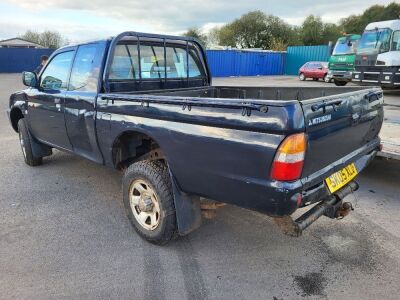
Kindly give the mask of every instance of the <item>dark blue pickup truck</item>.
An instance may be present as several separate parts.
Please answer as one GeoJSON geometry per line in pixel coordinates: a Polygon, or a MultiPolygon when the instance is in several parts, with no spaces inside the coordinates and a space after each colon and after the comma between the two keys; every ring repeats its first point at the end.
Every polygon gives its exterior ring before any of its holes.
{"type": "Polygon", "coordinates": [[[8,113],[12,127],[18,132],[25,161],[30,166],[40,165],[44,157],[52,154],[52,148],[72,153],[124,172],[122,183],[124,202],[127,214],[133,226],[142,237],[156,244],[163,244],[177,236],[189,233],[201,224],[201,208],[217,207],[219,203],[227,203],[264,213],[272,217],[286,234],[296,236],[322,215],[339,219],[351,211],[351,205],[343,200],[345,196],[356,190],[358,186],[354,179],[374,157],[380,146],[379,133],[383,119],[383,94],[380,88],[352,87],[343,88],[249,87],[213,87],[204,49],[194,38],[126,32],[113,38],[61,48],[54,52],[46,65],[39,74],[23,72],[23,82],[29,88],[11,95],[8,113]],[[312,204],[316,204],[295,221],[291,217],[293,211],[312,204]]]}

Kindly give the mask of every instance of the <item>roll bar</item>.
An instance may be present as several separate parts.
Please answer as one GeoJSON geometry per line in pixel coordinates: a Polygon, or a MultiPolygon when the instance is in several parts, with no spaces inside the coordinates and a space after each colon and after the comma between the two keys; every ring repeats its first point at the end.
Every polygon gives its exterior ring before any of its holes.
{"type": "MultiPolygon", "coordinates": [[[[116,47],[121,40],[126,37],[136,37],[137,41],[138,52],[139,60],[140,62],[140,44],[141,38],[147,38],[158,39],[163,42],[164,52],[164,64],[166,64],[166,41],[169,40],[183,41],[186,42],[186,61],[188,65],[189,58],[189,43],[196,44],[201,53],[201,59],[204,66],[208,84],[210,85],[211,81],[210,71],[209,70],[206,53],[202,45],[197,39],[190,37],[181,36],[165,35],[145,33],[130,31],[126,31],[128,32],[123,32],[113,38],[112,39],[109,48],[106,60],[105,68],[103,74],[103,86],[106,92],[110,92],[109,85],[109,74],[116,47]]],[[[187,71],[186,78],[187,82],[189,82],[189,69],[187,65],[187,71]]],[[[139,62],[139,66],[140,82],[141,80],[141,66],[139,62]]],[[[167,77],[165,73],[164,80],[167,83],[167,77]]],[[[165,72],[166,74],[166,67],[165,72]]]]}

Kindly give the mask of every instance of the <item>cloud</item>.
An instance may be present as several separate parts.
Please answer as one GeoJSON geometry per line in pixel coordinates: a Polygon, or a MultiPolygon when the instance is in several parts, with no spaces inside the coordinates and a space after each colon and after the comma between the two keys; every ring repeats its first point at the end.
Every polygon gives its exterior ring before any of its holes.
{"type": "Polygon", "coordinates": [[[10,2],[23,8],[36,11],[54,8],[88,12],[93,13],[101,17],[112,18],[112,19],[128,21],[139,26],[146,26],[157,31],[171,31],[182,30],[189,26],[200,26],[205,23],[210,22],[209,18],[211,17],[213,21],[218,22],[222,18],[228,20],[222,14],[218,16],[214,13],[225,9],[221,2],[207,0],[201,4],[196,0],[189,0],[183,1],[179,0],[161,1],[149,1],[145,2],[137,0],[123,0],[119,1],[99,0],[84,1],[78,0],[54,0],[42,1],[20,0],[10,0],[10,2]],[[201,5],[201,10],[198,9],[201,5]]]}
{"type": "MultiPolygon", "coordinates": [[[[328,0],[283,0],[279,1],[273,0],[241,0],[237,1],[227,0],[171,0],[167,1],[157,0],[149,0],[145,1],[139,0],[92,0],[88,1],[76,0],[5,0],[17,13],[15,19],[8,24],[5,20],[3,13],[0,13],[0,32],[8,30],[15,31],[15,28],[23,28],[27,19],[39,28],[51,29],[54,27],[62,33],[68,32],[68,37],[74,39],[79,36],[83,38],[97,36],[106,36],[120,29],[162,33],[175,33],[182,32],[190,27],[199,27],[206,31],[210,29],[213,24],[221,25],[230,21],[249,11],[258,9],[268,14],[272,14],[280,17],[292,24],[299,25],[307,15],[312,14],[321,16],[323,20],[336,23],[343,17],[356,13],[360,13],[369,6],[377,4],[377,0],[338,0],[334,1],[328,0]],[[28,16],[28,19],[18,18],[18,14],[28,16]],[[54,12],[57,12],[57,18],[54,17],[54,12]]],[[[378,4],[387,4],[394,0],[380,0],[378,4]]]]}
{"type": "Polygon", "coordinates": [[[131,30],[130,25],[113,20],[113,26],[110,26],[106,23],[102,23],[100,22],[95,26],[74,21],[62,20],[54,20],[52,19],[44,20],[39,17],[31,17],[29,20],[29,26],[27,26],[25,18],[5,17],[0,18],[0,39],[22,35],[28,29],[40,32],[48,29],[58,31],[71,42],[75,42],[85,40],[104,38],[109,36],[113,36],[123,31],[131,30]]]}

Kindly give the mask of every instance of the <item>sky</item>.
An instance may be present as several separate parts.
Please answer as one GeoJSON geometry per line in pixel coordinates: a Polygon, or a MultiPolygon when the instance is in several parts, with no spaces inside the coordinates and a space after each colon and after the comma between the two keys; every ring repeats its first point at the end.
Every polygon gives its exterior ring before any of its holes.
{"type": "Polygon", "coordinates": [[[198,27],[204,30],[208,30],[214,26],[224,24],[251,10],[260,10],[267,14],[272,14],[280,17],[292,25],[300,25],[306,16],[310,14],[318,15],[326,22],[336,23],[342,18],[354,14],[360,14],[368,7],[375,4],[384,5],[397,0],[271,0],[164,0],[24,0],[0,0],[0,40],[17,36],[22,34],[29,29],[37,31],[50,30],[58,31],[71,42],[75,42],[112,36],[124,31],[136,31],[166,34],[180,34],[190,27],[198,27]]]}

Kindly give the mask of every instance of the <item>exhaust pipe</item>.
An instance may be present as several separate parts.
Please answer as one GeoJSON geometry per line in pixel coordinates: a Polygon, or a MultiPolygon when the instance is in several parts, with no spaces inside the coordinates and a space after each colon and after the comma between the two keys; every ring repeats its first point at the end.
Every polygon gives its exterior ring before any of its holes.
{"type": "Polygon", "coordinates": [[[301,236],[302,232],[319,218],[323,215],[332,218],[336,218],[340,219],[346,216],[353,208],[351,204],[347,202],[343,203],[342,200],[348,195],[357,190],[358,190],[359,186],[354,180],[347,185],[332,195],[327,196],[325,199],[298,218],[294,221],[290,216],[278,217],[274,217],[274,221],[285,234],[296,237],[301,236]]]}

